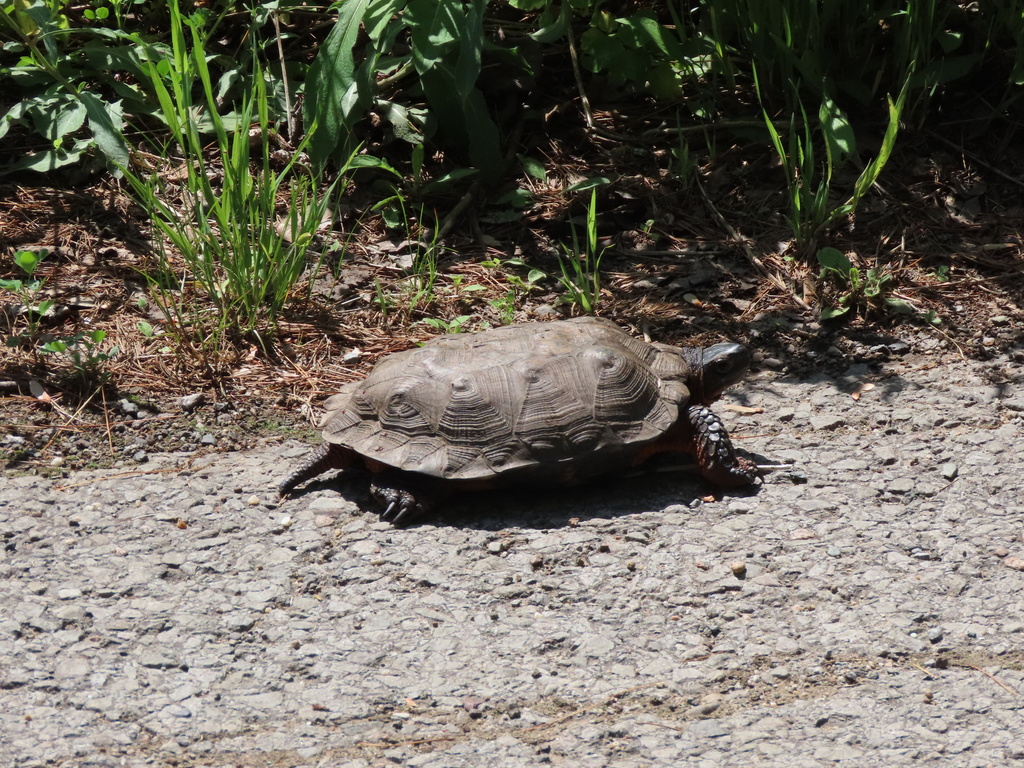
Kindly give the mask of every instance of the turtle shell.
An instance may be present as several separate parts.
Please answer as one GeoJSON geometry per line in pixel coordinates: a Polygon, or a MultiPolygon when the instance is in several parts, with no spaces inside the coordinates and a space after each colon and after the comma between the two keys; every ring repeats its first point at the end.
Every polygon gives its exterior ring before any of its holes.
{"type": "Polygon", "coordinates": [[[635,454],[641,446],[657,439],[675,423],[690,397],[686,383],[693,372],[681,349],[638,341],[611,322],[593,317],[572,320],[507,326],[470,335],[448,335],[381,360],[364,380],[352,383],[326,402],[327,411],[321,424],[324,439],[388,467],[450,480],[485,480],[511,471],[520,474],[568,467],[600,454],[604,464],[635,454]]]}

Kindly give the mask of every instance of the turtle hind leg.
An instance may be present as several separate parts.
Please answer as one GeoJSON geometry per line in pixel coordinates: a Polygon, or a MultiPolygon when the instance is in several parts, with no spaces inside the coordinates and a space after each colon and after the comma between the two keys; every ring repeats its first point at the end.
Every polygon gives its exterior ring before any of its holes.
{"type": "Polygon", "coordinates": [[[693,442],[700,474],[708,480],[722,487],[734,487],[757,484],[761,478],[760,472],[754,463],[737,455],[725,428],[718,416],[707,407],[696,405],[687,409],[687,418],[693,430],[693,442]]]}
{"type": "Polygon", "coordinates": [[[417,482],[414,478],[387,473],[374,475],[370,489],[371,495],[384,508],[380,515],[381,519],[399,527],[405,526],[432,511],[439,498],[437,490],[431,487],[429,483],[417,482]]]}
{"type": "Polygon", "coordinates": [[[316,449],[289,475],[278,486],[279,495],[284,496],[301,484],[331,469],[345,469],[351,466],[353,462],[353,455],[351,450],[338,445],[324,442],[316,449]]]}

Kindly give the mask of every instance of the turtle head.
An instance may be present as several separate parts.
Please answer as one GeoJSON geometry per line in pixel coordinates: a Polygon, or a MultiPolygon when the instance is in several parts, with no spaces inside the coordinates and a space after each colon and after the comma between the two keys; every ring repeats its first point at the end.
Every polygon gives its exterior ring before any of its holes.
{"type": "Polygon", "coordinates": [[[720,397],[725,390],[742,379],[751,364],[751,353],[745,346],[735,343],[719,343],[701,350],[700,360],[692,375],[690,384],[691,394],[695,402],[708,404],[720,397]]]}

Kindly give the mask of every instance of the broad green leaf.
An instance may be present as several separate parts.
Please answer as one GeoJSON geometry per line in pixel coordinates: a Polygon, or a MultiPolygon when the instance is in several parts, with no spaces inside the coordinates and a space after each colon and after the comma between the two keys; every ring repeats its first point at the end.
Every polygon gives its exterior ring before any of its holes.
{"type": "Polygon", "coordinates": [[[53,171],[59,168],[79,162],[88,146],[88,142],[77,143],[73,149],[64,148],[49,150],[22,157],[13,163],[9,163],[0,168],[0,176],[22,170],[26,170],[45,173],[53,171]]]}
{"type": "Polygon", "coordinates": [[[411,28],[412,58],[417,71],[422,75],[442,63],[445,51],[458,39],[460,25],[459,20],[465,16],[460,0],[410,0],[407,6],[406,19],[411,28]]]}
{"type": "Polygon", "coordinates": [[[847,313],[851,307],[848,306],[844,306],[840,307],[826,307],[821,309],[820,316],[822,320],[830,320],[841,316],[847,313]]]}
{"type": "Polygon", "coordinates": [[[379,99],[374,102],[376,110],[392,127],[395,138],[405,141],[414,145],[422,146],[423,134],[416,129],[410,118],[409,110],[403,105],[390,101],[379,99]]]}
{"type": "Polygon", "coordinates": [[[85,106],[79,101],[70,98],[55,106],[49,117],[49,125],[40,131],[48,140],[56,146],[63,137],[80,129],[85,122],[87,114],[85,106]]]}
{"type": "Polygon", "coordinates": [[[533,158],[520,154],[516,154],[524,171],[534,178],[540,181],[546,181],[547,177],[546,170],[543,164],[533,158]]]}
{"type": "Polygon", "coordinates": [[[455,83],[458,94],[464,101],[476,87],[481,71],[481,50],[484,42],[483,15],[488,0],[471,0],[470,6],[458,28],[459,51],[455,69],[455,83]]]}
{"type": "Polygon", "coordinates": [[[310,67],[303,108],[303,118],[306,125],[317,124],[317,129],[309,139],[309,153],[312,160],[318,166],[325,164],[339,146],[347,141],[353,112],[368,102],[373,94],[360,92],[360,85],[357,79],[353,49],[358,39],[360,24],[369,0],[350,0],[340,6],[338,19],[310,67]]]}
{"type": "Polygon", "coordinates": [[[603,177],[592,177],[579,182],[570,186],[564,190],[567,193],[583,191],[610,184],[610,179],[603,177]]]}
{"type": "Polygon", "coordinates": [[[363,17],[364,28],[368,36],[375,41],[381,39],[388,27],[404,9],[406,5],[406,0],[370,0],[363,17]]]}
{"type": "Polygon", "coordinates": [[[664,27],[647,11],[638,11],[630,16],[618,19],[619,25],[615,35],[621,38],[628,36],[637,47],[653,48],[658,50],[667,60],[677,61],[682,58],[680,47],[673,34],[664,27]]]}
{"type": "Polygon", "coordinates": [[[15,264],[27,275],[33,275],[38,265],[48,253],[47,251],[36,251],[25,249],[17,252],[14,257],[15,264]]]}
{"type": "Polygon", "coordinates": [[[821,131],[825,138],[830,166],[837,167],[856,153],[855,135],[852,127],[846,117],[833,100],[824,95],[819,112],[819,120],[821,131]]]}
{"type": "Polygon", "coordinates": [[[849,259],[840,251],[833,247],[825,247],[818,250],[817,255],[817,259],[820,265],[827,270],[832,270],[837,272],[849,278],[853,266],[849,259]]]}
{"type": "Polygon", "coordinates": [[[448,173],[444,174],[431,182],[427,185],[427,189],[431,190],[435,190],[443,188],[458,180],[476,175],[480,172],[474,168],[457,168],[448,173]]]}
{"type": "MultiPolygon", "coordinates": [[[[501,196],[494,201],[497,206],[508,205],[516,209],[526,208],[534,202],[534,197],[528,190],[522,189],[515,189],[501,196]]],[[[516,213],[516,218],[519,218],[520,214],[516,213]]]]}
{"type": "Polygon", "coordinates": [[[530,37],[542,44],[549,44],[561,39],[567,34],[570,28],[571,16],[571,9],[568,2],[562,2],[558,17],[551,20],[547,24],[531,34],[530,37]]]}
{"type": "Polygon", "coordinates": [[[0,120],[0,138],[4,137],[12,124],[26,116],[30,105],[30,100],[24,100],[13,105],[8,111],[0,120]]]}
{"type": "Polygon", "coordinates": [[[88,91],[82,91],[79,96],[88,113],[89,124],[97,146],[106,158],[119,168],[127,167],[129,163],[128,149],[122,133],[123,119],[119,102],[107,103],[88,91]]]}
{"type": "Polygon", "coordinates": [[[911,315],[916,314],[915,308],[905,300],[892,297],[887,297],[884,300],[886,306],[890,309],[898,314],[906,314],[911,315]]]}

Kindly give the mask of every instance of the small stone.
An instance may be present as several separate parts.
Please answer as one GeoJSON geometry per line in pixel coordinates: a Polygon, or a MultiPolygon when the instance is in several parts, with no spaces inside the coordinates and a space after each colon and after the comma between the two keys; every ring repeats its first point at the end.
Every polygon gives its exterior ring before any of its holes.
{"type": "Polygon", "coordinates": [[[1018,571],[1024,571],[1024,559],[1015,556],[1011,556],[1004,559],[1003,562],[1005,566],[1018,571]]]}
{"type": "Polygon", "coordinates": [[[771,670],[771,675],[776,678],[781,680],[785,680],[791,678],[791,671],[788,667],[784,666],[780,666],[775,668],[771,670]]]}
{"type": "Polygon", "coordinates": [[[940,472],[943,477],[948,480],[954,480],[958,475],[958,466],[954,463],[950,462],[942,465],[940,472]]]}
{"type": "Polygon", "coordinates": [[[888,490],[892,493],[899,494],[903,494],[911,492],[915,487],[915,482],[913,478],[907,477],[894,479],[888,486],[888,490]]]}
{"type": "Polygon", "coordinates": [[[828,556],[833,557],[840,557],[842,553],[838,547],[834,546],[830,546],[827,550],[828,556]]]}
{"type": "Polygon", "coordinates": [[[215,445],[217,441],[213,434],[208,433],[204,433],[200,439],[200,443],[204,445],[215,445]]]}
{"type": "Polygon", "coordinates": [[[139,410],[139,406],[127,399],[121,399],[119,402],[119,406],[122,412],[130,416],[135,416],[139,410]]]}
{"type": "Polygon", "coordinates": [[[935,643],[941,641],[944,635],[943,630],[939,627],[934,627],[929,630],[927,634],[927,638],[930,642],[935,643]]]}
{"type": "Polygon", "coordinates": [[[261,503],[261,499],[256,495],[251,495],[247,501],[247,505],[252,506],[256,506],[261,503]]]}
{"type": "Polygon", "coordinates": [[[485,700],[477,696],[468,696],[463,699],[462,704],[463,708],[469,713],[470,717],[475,719],[482,717],[483,713],[482,707],[485,703],[485,700]]]}
{"type": "Polygon", "coordinates": [[[730,563],[730,568],[733,574],[738,578],[744,578],[747,571],[747,567],[745,563],[741,561],[734,561],[730,563]]]}
{"type": "Polygon", "coordinates": [[[795,469],[784,472],[784,476],[788,478],[794,485],[806,484],[808,480],[807,474],[802,470],[795,469]]]}
{"type": "Polygon", "coordinates": [[[818,535],[813,530],[806,528],[797,528],[790,533],[789,538],[790,540],[795,541],[809,540],[818,538],[818,535]]]}
{"type": "Polygon", "coordinates": [[[137,662],[143,667],[159,669],[176,667],[179,663],[166,653],[160,650],[147,650],[142,653],[137,662]]]}
{"type": "Polygon", "coordinates": [[[186,412],[190,412],[201,405],[205,402],[205,393],[200,392],[181,397],[179,403],[181,408],[186,412]]]}
{"type": "Polygon", "coordinates": [[[342,357],[342,361],[347,364],[353,364],[359,362],[362,357],[362,351],[358,348],[352,348],[352,349],[344,353],[342,357]]]}
{"type": "Polygon", "coordinates": [[[846,419],[837,414],[819,414],[811,417],[810,422],[812,429],[819,431],[825,431],[834,430],[846,424],[846,419]]]}
{"type": "Polygon", "coordinates": [[[49,462],[49,466],[54,467],[61,467],[65,462],[64,458],[59,456],[54,458],[49,462]]]}

